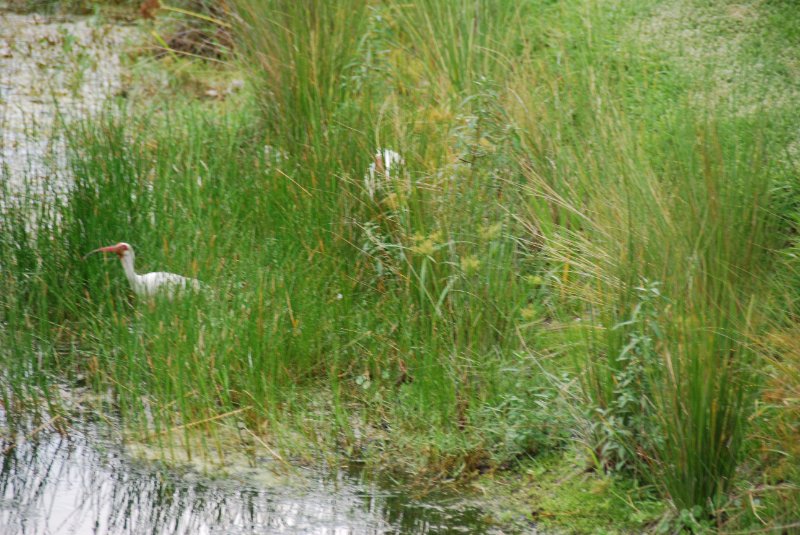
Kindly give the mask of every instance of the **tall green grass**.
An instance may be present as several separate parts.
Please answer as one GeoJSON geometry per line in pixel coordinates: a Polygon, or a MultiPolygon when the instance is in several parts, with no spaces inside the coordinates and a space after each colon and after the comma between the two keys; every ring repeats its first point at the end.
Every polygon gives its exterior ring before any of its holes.
{"type": "MultiPolygon", "coordinates": [[[[73,379],[86,376],[100,389],[112,385],[124,414],[156,436],[187,423],[213,432],[213,419],[233,414],[256,432],[279,442],[279,430],[298,431],[324,447],[386,459],[394,450],[415,453],[394,459],[403,469],[452,476],[560,446],[569,438],[585,442],[598,467],[657,484],[679,509],[713,516],[733,487],[762,366],[757,340],[768,324],[774,251],[783,245],[773,187],[784,171],[771,157],[778,148],[769,113],[758,117],[720,106],[705,106],[688,77],[663,56],[640,48],[625,29],[652,4],[515,2],[304,2],[240,0],[234,2],[240,54],[250,76],[252,99],[211,111],[192,105],[132,118],[97,120],[71,127],[73,189],[68,198],[40,210],[36,232],[25,234],[26,208],[7,212],[2,247],[2,320],[17,333],[3,358],[73,379]],[[214,291],[171,302],[132,298],[115,258],[79,260],[88,249],[123,240],[134,244],[140,271],[162,269],[198,277],[214,291]],[[560,402],[552,377],[578,378],[584,404],[571,414],[560,402]],[[374,155],[385,147],[400,152],[405,162],[384,173],[374,155]],[[374,192],[364,182],[372,162],[379,186],[374,192]],[[27,353],[33,338],[43,347],[38,360],[27,353]]],[[[8,395],[20,396],[22,380],[10,373],[8,395]]]]}
{"type": "MultiPolygon", "coordinates": [[[[98,388],[115,387],[118,404],[128,420],[153,436],[232,413],[256,430],[284,426],[298,418],[323,425],[321,429],[295,424],[311,441],[354,440],[351,411],[367,406],[365,427],[391,425],[391,435],[420,434],[448,459],[475,447],[488,451],[536,447],[523,444],[507,448],[497,436],[483,438],[477,429],[458,439],[471,422],[487,417],[486,409],[506,403],[505,372],[515,357],[497,349],[518,347],[518,311],[525,303],[528,284],[515,273],[520,257],[502,222],[478,222],[464,230],[437,225],[434,215],[442,200],[414,184],[388,211],[363,208],[359,181],[352,180],[350,197],[336,200],[335,193],[311,186],[320,169],[287,153],[277,162],[247,110],[223,116],[190,108],[133,120],[123,117],[71,126],[73,186],[69,198],[47,208],[35,238],[4,242],[3,256],[18,277],[3,279],[9,288],[3,316],[13,325],[36,321],[35,335],[49,341],[62,337],[70,350],[61,355],[55,348],[41,370],[74,380],[85,377],[98,388]],[[83,255],[96,246],[126,240],[137,250],[137,271],[168,270],[201,279],[212,291],[170,302],[132,297],[117,259],[83,255]]],[[[23,342],[8,360],[21,359],[26,349],[23,342]]],[[[528,389],[537,381],[514,382],[515,388],[528,389]]],[[[21,229],[23,215],[11,226],[21,229]]]]}
{"type": "Polygon", "coordinates": [[[579,356],[579,365],[585,368],[584,389],[590,401],[592,423],[589,442],[605,467],[655,474],[677,506],[686,510],[699,506],[711,512],[730,489],[753,401],[752,342],[763,313],[759,299],[770,270],[770,250],[779,245],[776,219],[769,209],[771,182],[778,173],[764,158],[764,124],[759,120],[744,121],[719,108],[715,117],[707,117],[692,104],[673,100],[669,109],[662,100],[673,95],[656,90],[636,95],[655,73],[635,48],[625,55],[604,56],[596,17],[591,31],[586,27],[587,42],[576,53],[560,48],[567,66],[547,65],[560,75],[548,90],[522,99],[523,107],[539,113],[525,118],[527,151],[534,156],[529,164],[530,216],[541,230],[554,258],[564,263],[563,286],[583,300],[592,325],[588,333],[587,356],[579,356]]]}
{"type": "Polygon", "coordinates": [[[707,117],[693,105],[677,102],[668,110],[657,99],[668,96],[655,91],[643,95],[644,107],[627,97],[648,82],[651,66],[635,55],[599,59],[597,49],[584,56],[577,53],[548,98],[565,109],[542,109],[536,95],[523,103],[541,113],[532,119],[526,142],[534,154],[547,154],[549,166],[530,164],[531,214],[557,259],[565,264],[564,284],[586,302],[593,324],[588,335],[588,357],[578,359],[586,369],[584,387],[592,408],[591,443],[604,465],[655,474],[679,509],[713,508],[731,487],[753,400],[754,385],[752,344],[755,331],[763,325],[761,295],[769,275],[771,250],[779,245],[776,216],[769,210],[771,183],[779,171],[764,159],[764,124],[758,119],[744,121],[719,108],[715,117],[707,117]],[[544,131],[574,131],[563,126],[575,120],[576,110],[583,110],[581,135],[562,135],[556,144],[544,131]]]}

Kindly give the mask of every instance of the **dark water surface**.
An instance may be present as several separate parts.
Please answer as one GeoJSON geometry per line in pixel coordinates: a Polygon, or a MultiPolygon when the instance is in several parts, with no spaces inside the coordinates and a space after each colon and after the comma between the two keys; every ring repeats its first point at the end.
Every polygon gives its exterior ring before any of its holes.
{"type": "Polygon", "coordinates": [[[10,426],[0,411],[0,446],[2,453],[0,472],[0,535],[107,535],[302,534],[365,534],[500,533],[483,524],[486,512],[453,499],[428,499],[419,502],[406,495],[343,473],[330,476],[308,471],[270,483],[258,483],[230,477],[217,479],[206,477],[193,470],[171,470],[156,462],[138,460],[127,454],[120,441],[110,437],[107,424],[83,420],[70,426],[69,432],[62,435],[44,420],[21,428],[10,426]]]}

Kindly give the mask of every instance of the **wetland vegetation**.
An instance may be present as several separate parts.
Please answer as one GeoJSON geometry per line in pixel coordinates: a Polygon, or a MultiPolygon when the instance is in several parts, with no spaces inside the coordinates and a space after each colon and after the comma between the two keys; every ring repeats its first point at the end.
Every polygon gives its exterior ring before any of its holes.
{"type": "MultiPolygon", "coordinates": [[[[117,89],[102,113],[62,122],[66,158],[45,183],[29,180],[27,192],[53,188],[53,195],[12,192],[6,165],[0,231],[0,393],[7,429],[37,413],[59,418],[58,430],[69,434],[69,392],[79,387],[107,399],[94,410],[114,412],[128,441],[162,452],[164,459],[210,459],[219,464],[241,451],[269,457],[276,466],[359,466],[421,494],[446,488],[481,496],[497,529],[587,533],[800,531],[800,244],[799,124],[800,14],[792,2],[670,0],[374,1],[233,0],[220,4],[193,2],[161,7],[135,23],[160,51],[134,49],[126,57],[129,87],[117,89]],[[86,252],[120,240],[133,244],[142,271],[166,270],[201,279],[212,291],[153,301],[133,296],[116,258],[81,260],[86,252]]],[[[113,6],[113,12],[142,17],[138,2],[113,6]]]]}

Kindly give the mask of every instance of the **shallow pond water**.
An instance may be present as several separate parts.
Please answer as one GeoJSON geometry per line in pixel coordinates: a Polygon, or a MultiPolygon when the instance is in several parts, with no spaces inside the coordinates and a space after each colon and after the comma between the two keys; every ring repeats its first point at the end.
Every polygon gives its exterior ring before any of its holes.
{"type": "Polygon", "coordinates": [[[19,428],[0,418],[0,452],[0,532],[4,535],[113,535],[123,534],[136,535],[270,534],[501,533],[485,525],[486,512],[457,498],[416,500],[400,491],[388,489],[355,474],[341,472],[328,474],[303,468],[288,476],[276,476],[273,482],[239,477],[209,477],[191,469],[168,468],[162,464],[132,457],[107,422],[93,422],[84,417],[63,433],[48,419],[19,428]]]}
{"type": "Polygon", "coordinates": [[[135,28],[108,23],[96,18],[59,18],[12,12],[0,1],[0,180],[6,181],[7,191],[16,196],[23,194],[41,195],[45,191],[64,192],[68,186],[64,161],[64,146],[53,132],[58,121],[81,118],[102,109],[113,95],[121,90],[123,70],[119,54],[134,40],[135,28]]]}

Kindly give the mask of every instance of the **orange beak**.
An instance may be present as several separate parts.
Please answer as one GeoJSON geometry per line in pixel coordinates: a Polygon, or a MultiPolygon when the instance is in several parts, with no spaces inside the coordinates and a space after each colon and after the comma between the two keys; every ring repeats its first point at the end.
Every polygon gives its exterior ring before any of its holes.
{"type": "Polygon", "coordinates": [[[99,248],[92,251],[83,256],[84,259],[90,255],[99,252],[104,252],[114,253],[121,257],[125,249],[123,245],[113,245],[99,248]]]}

